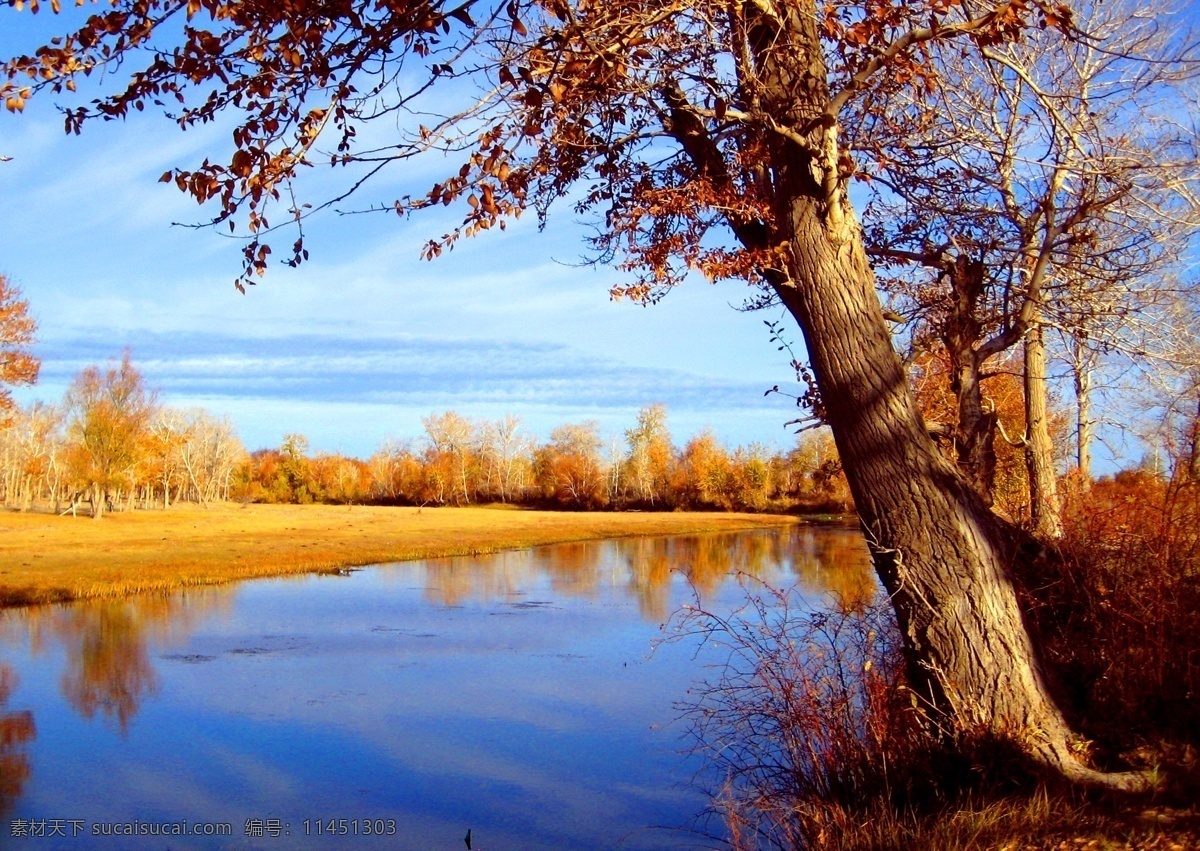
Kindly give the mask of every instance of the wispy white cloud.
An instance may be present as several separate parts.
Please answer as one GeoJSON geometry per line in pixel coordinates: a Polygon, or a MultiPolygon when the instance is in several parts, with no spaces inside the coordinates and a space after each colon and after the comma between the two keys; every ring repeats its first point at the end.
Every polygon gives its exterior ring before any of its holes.
{"type": "MultiPolygon", "coordinates": [[[[0,219],[6,223],[6,248],[0,267],[21,286],[40,325],[43,385],[18,397],[56,400],[77,371],[132,346],[135,359],[172,404],[202,404],[234,417],[251,446],[274,442],[285,431],[306,431],[318,445],[362,453],[388,434],[418,434],[420,415],[450,407],[477,418],[515,412],[544,435],[556,423],[593,417],[618,434],[645,403],[666,402],[678,437],[710,424],[730,442],[788,439],[780,424],[792,413],[778,398],[763,399],[765,388],[788,379],[787,357],[769,347],[759,319],[730,309],[745,294],[736,288],[691,284],[651,309],[610,302],[606,292],[618,273],[573,266],[583,252],[582,229],[562,210],[545,233],[527,216],[508,229],[463,242],[433,264],[417,260],[422,242],[457,225],[462,212],[448,209],[402,221],[393,215],[321,216],[306,228],[312,260],[297,270],[277,268],[243,297],[231,285],[240,268],[238,244],[211,232],[169,227],[171,221],[197,221],[211,214],[156,178],[171,165],[187,165],[228,144],[225,127],[211,126],[180,134],[170,123],[145,117],[94,126],[77,139],[62,136],[60,118],[42,101],[22,117],[0,116],[5,152],[15,160],[0,167],[0,219]]],[[[435,172],[427,162],[399,169],[380,190],[390,194],[408,180],[421,187],[435,172]]],[[[318,183],[338,177],[317,168],[318,183]]],[[[283,233],[275,244],[284,249],[293,236],[283,233]]]]}
{"type": "MultiPolygon", "coordinates": [[[[494,418],[510,412],[526,417],[530,429],[543,435],[562,422],[596,419],[615,435],[631,425],[635,410],[652,402],[667,403],[682,438],[707,425],[735,431],[746,421],[767,425],[759,439],[786,437],[777,424],[784,416],[780,404],[764,400],[758,383],[648,365],[634,366],[552,342],[433,337],[357,338],[304,334],[275,338],[192,332],[131,334],[126,337],[149,384],[161,390],[165,402],[181,406],[199,405],[234,416],[251,445],[274,445],[285,432],[315,430],[319,445],[364,455],[388,435],[418,437],[421,417],[438,410],[454,409],[474,418],[494,418]],[[337,421],[345,422],[346,434],[337,435],[337,421]]],[[[60,394],[79,370],[115,355],[108,339],[79,337],[44,346],[43,388],[60,394]]]]}

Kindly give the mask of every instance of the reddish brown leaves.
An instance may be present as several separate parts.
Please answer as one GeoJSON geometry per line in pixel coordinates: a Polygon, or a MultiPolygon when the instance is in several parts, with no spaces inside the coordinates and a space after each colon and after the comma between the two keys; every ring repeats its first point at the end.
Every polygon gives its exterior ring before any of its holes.
{"type": "MultiPolygon", "coordinates": [[[[415,0],[113,0],[108,9],[88,17],[73,33],[6,63],[0,95],[11,112],[40,90],[70,91],[80,74],[134,67],[123,89],[65,113],[68,133],[95,119],[120,119],[149,107],[165,111],[183,130],[233,114],[232,149],[195,167],[173,170],[162,177],[199,202],[218,205],[210,223],[246,234],[239,289],[266,271],[271,218],[298,229],[304,216],[342,199],[383,167],[433,149],[458,157],[428,192],[371,207],[403,214],[426,207],[462,203],[462,225],[426,246],[430,258],[463,237],[500,226],[532,204],[542,215],[554,200],[569,195],[605,223],[594,243],[601,259],[620,257],[639,283],[613,292],[651,301],[693,269],[715,279],[738,277],[757,283],[779,262],[771,233],[771,176],[764,168],[769,144],[781,133],[814,137],[792,114],[764,115],[758,74],[767,58],[766,35],[780,20],[771,2],[741,6],[732,15],[727,4],[634,0],[514,0],[493,8],[415,0]],[[295,200],[296,183],[305,167],[322,164],[341,167],[357,163],[366,169],[347,179],[347,192],[314,207],[295,200]],[[483,101],[446,116],[439,101],[424,114],[410,99],[415,91],[445,92],[451,102],[464,87],[450,82],[474,71],[485,84],[483,101]],[[358,133],[368,123],[411,111],[420,117],[374,147],[359,144],[358,133]]],[[[815,7],[831,91],[885,96],[897,86],[930,87],[935,72],[923,45],[967,21],[963,0],[864,0],[854,4],[828,3],[815,7]]],[[[1069,27],[1068,8],[1040,0],[1012,0],[994,6],[969,32],[979,42],[1014,37],[1039,14],[1045,26],[1069,27]]],[[[306,259],[301,232],[287,264],[306,259]]],[[[853,172],[853,162],[843,153],[838,180],[853,172]]]]}
{"type": "MultiPolygon", "coordinates": [[[[406,55],[427,55],[450,28],[449,19],[468,28],[475,26],[465,6],[444,14],[428,0],[376,0],[360,3],[305,0],[112,0],[112,9],[88,17],[75,31],[32,53],[6,61],[0,91],[8,111],[21,111],[27,98],[39,90],[72,91],[76,76],[129,63],[136,69],[123,88],[90,104],[66,111],[66,131],[76,133],[93,118],[118,119],[153,106],[165,111],[183,130],[232,111],[240,118],[233,132],[233,150],[223,158],[163,176],[201,203],[216,201],[220,207],[213,223],[244,219],[252,234],[263,228],[265,209],[288,194],[299,169],[313,163],[316,140],[329,130],[337,153],[325,158],[330,163],[346,162],[362,116],[372,111],[384,86],[378,74],[390,79],[406,55]],[[353,81],[359,77],[367,83],[360,97],[353,81]]],[[[246,278],[262,273],[264,258],[257,245],[246,256],[246,278]]],[[[306,206],[294,203],[287,208],[287,221],[297,222],[306,206]]]]}

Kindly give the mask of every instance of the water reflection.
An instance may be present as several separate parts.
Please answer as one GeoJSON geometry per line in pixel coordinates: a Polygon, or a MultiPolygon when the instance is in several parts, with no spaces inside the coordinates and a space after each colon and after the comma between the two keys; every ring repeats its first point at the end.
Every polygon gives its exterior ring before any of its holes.
{"type": "Polygon", "coordinates": [[[0,815],[8,810],[20,795],[30,775],[30,763],[25,747],[36,735],[32,711],[20,711],[10,711],[7,705],[11,694],[16,684],[16,675],[8,665],[0,663],[0,815]]]}
{"type": "Polygon", "coordinates": [[[90,720],[98,716],[126,733],[143,702],[157,693],[158,679],[152,660],[152,651],[186,640],[197,623],[230,606],[232,586],[191,590],[169,595],[145,595],[122,600],[101,600],[5,611],[0,636],[23,634],[36,657],[56,646],[62,650],[67,665],[60,678],[60,691],[68,703],[81,717],[90,720]]]}
{"type": "Polygon", "coordinates": [[[800,527],[787,534],[741,534],[624,540],[611,542],[629,569],[629,585],[646,620],[664,622],[672,612],[670,580],[675,572],[683,575],[702,599],[714,594],[734,574],[744,574],[774,587],[785,587],[796,581],[813,594],[832,594],[850,608],[863,605],[872,598],[876,587],[868,552],[860,536],[855,530],[800,527]]]}
{"type": "MultiPolygon", "coordinates": [[[[485,556],[450,557],[421,563],[424,599],[438,606],[501,603],[519,598],[545,576],[556,595],[594,599],[602,587],[624,589],[636,603],[643,620],[664,623],[672,613],[672,576],[681,573],[701,597],[711,595],[734,573],[746,574],[776,587],[788,584],[790,577],[815,594],[835,594],[848,608],[867,603],[876,589],[862,537],[850,530],[799,527],[787,531],[621,539],[569,543],[485,556]]],[[[160,682],[152,661],[153,650],[184,642],[199,622],[233,606],[235,585],[176,593],[0,612],[0,640],[23,634],[36,656],[53,644],[63,648],[67,663],[59,687],[70,705],[85,719],[100,717],[127,731],[143,701],[157,694],[160,682]]],[[[0,707],[11,690],[12,671],[5,667],[0,684],[0,707]]]]}
{"type": "Polygon", "coordinates": [[[836,595],[850,609],[868,602],[875,591],[875,582],[867,550],[856,529],[799,527],[785,531],[619,539],[568,543],[486,557],[454,557],[425,562],[423,568],[426,577],[425,598],[432,604],[457,607],[469,602],[483,604],[514,599],[545,576],[556,593],[584,599],[594,598],[602,587],[625,589],[637,603],[643,619],[661,624],[672,613],[671,586],[674,575],[683,575],[703,597],[715,592],[732,574],[745,574],[773,585],[786,585],[797,579],[812,593],[836,595]]]}
{"type": "Polygon", "coordinates": [[[140,607],[113,603],[71,612],[61,623],[59,635],[67,652],[68,666],[62,677],[62,690],[69,703],[85,718],[90,720],[99,712],[106,718],[115,720],[124,733],[144,698],[157,693],[158,679],[149,659],[144,624],[138,616],[140,607]]]}
{"type": "MultiPolygon", "coordinates": [[[[68,789],[89,788],[91,812],[126,818],[152,812],[194,818],[218,816],[230,794],[259,808],[246,816],[372,806],[372,813],[403,813],[425,839],[462,835],[457,819],[471,817],[493,837],[492,847],[593,847],[617,825],[657,823],[661,812],[694,812],[693,800],[670,787],[680,777],[674,747],[660,728],[695,672],[690,652],[643,659],[658,628],[690,594],[738,596],[730,575],[746,573],[772,585],[860,600],[874,592],[865,546],[853,530],[797,528],[763,532],[570,543],[528,550],[381,567],[342,579],[303,577],[159,596],[0,612],[0,646],[13,649],[11,667],[0,666],[0,807],[17,808],[14,817],[38,817],[68,789]],[[210,813],[180,811],[188,802],[209,801],[210,813]],[[536,829],[539,840],[523,844],[523,834],[536,829]],[[546,814],[558,808],[563,818],[551,825],[546,814]],[[170,789],[189,789],[182,801],[170,789]]],[[[655,837],[629,847],[664,847],[655,837]]]]}
{"type": "Polygon", "coordinates": [[[866,544],[856,530],[842,529],[836,533],[814,534],[813,530],[805,530],[809,533],[798,536],[792,549],[793,567],[798,580],[810,592],[834,595],[843,608],[849,611],[860,611],[873,600],[878,588],[866,544]]]}
{"type": "Polygon", "coordinates": [[[557,593],[571,596],[591,599],[595,597],[603,583],[606,555],[610,550],[609,542],[590,541],[586,542],[574,542],[535,550],[531,552],[534,569],[542,572],[549,578],[551,587],[557,593]]]}

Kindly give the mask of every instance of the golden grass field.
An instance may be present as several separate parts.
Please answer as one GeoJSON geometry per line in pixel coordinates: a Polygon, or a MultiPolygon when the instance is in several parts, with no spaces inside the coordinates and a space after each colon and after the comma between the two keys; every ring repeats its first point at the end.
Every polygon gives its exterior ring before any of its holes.
{"type": "Polygon", "coordinates": [[[204,508],[188,504],[165,511],[140,511],[107,515],[102,520],[0,512],[0,605],[17,605],[128,594],[297,573],[327,571],[350,566],[444,556],[482,553],[559,542],[603,538],[748,529],[792,523],[796,519],[777,515],[694,513],[590,513],[534,511],[496,507],[436,508],[217,504],[204,508]]]}

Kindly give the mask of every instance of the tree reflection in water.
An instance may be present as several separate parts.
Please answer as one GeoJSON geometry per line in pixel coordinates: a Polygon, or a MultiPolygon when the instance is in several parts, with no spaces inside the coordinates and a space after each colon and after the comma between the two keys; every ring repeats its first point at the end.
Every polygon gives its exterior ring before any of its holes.
{"type": "Polygon", "coordinates": [[[149,605],[145,600],[136,603],[106,602],[70,609],[57,625],[57,632],[66,650],[67,668],[61,679],[62,692],[72,707],[90,721],[98,713],[117,722],[124,734],[144,698],[157,693],[158,677],[152,666],[147,648],[148,632],[155,624],[155,617],[169,616],[162,606],[149,605]]]}
{"type": "Polygon", "coordinates": [[[486,604],[519,597],[542,577],[549,577],[553,591],[571,597],[593,598],[602,585],[624,586],[638,605],[641,616],[647,621],[665,622],[673,611],[671,581],[673,574],[683,575],[701,597],[717,591],[732,575],[748,575],[777,587],[798,580],[807,591],[832,594],[847,608],[861,607],[872,599],[876,588],[865,546],[857,530],[799,527],[791,530],[686,536],[635,538],[557,544],[525,551],[500,553],[484,559],[473,556],[444,558],[425,562],[426,600],[439,605],[458,606],[470,601],[486,604]]]}
{"type": "Polygon", "coordinates": [[[0,814],[10,808],[20,796],[31,772],[29,761],[24,746],[34,739],[36,733],[32,711],[10,711],[7,706],[9,698],[16,685],[16,676],[9,666],[0,663],[0,814]]]}
{"type": "MultiPolygon", "coordinates": [[[[668,621],[676,605],[687,596],[686,580],[698,594],[736,605],[740,590],[733,583],[747,575],[775,587],[792,588],[800,595],[833,593],[846,605],[862,604],[876,594],[864,544],[855,530],[795,528],[758,532],[580,542],[479,557],[440,559],[377,572],[375,579],[421,585],[427,602],[448,607],[470,601],[486,605],[524,604],[528,595],[542,592],[559,601],[574,598],[602,599],[608,604],[634,606],[642,619],[656,624],[668,621]]],[[[62,694],[79,716],[108,723],[124,736],[137,721],[139,711],[160,689],[155,662],[165,647],[185,641],[214,610],[233,607],[235,586],[159,595],[0,612],[0,645],[27,646],[33,658],[61,648],[65,660],[59,682],[62,694]]],[[[30,743],[35,735],[33,713],[9,706],[17,678],[14,671],[0,663],[0,809],[11,808],[23,793],[32,796],[30,743]]],[[[164,692],[171,682],[164,671],[164,692]]],[[[44,729],[40,747],[48,746],[44,729]]]]}
{"type": "Polygon", "coordinates": [[[725,534],[667,538],[629,539],[613,542],[629,569],[629,585],[638,602],[643,617],[664,622],[672,613],[670,579],[673,571],[684,575],[700,598],[711,596],[734,575],[748,575],[772,587],[784,587],[797,580],[804,590],[834,596],[842,607],[855,610],[869,604],[877,590],[866,547],[858,530],[799,527],[787,532],[725,534]]]}
{"type": "Polygon", "coordinates": [[[606,541],[590,541],[568,543],[534,550],[538,566],[548,577],[555,592],[575,597],[594,599],[603,580],[603,567],[610,559],[611,550],[606,541]]]}
{"type": "MultiPolygon", "coordinates": [[[[573,597],[593,597],[604,583],[627,587],[643,618],[664,623],[671,614],[671,575],[678,570],[702,593],[717,589],[735,570],[761,576],[768,571],[778,572],[795,545],[790,534],[773,533],[632,539],[569,543],[531,550],[501,553],[485,558],[471,556],[434,560],[424,563],[427,599],[442,605],[459,605],[468,599],[487,603],[518,599],[544,575],[556,592],[573,597]]],[[[159,681],[153,662],[153,650],[189,634],[199,618],[228,603],[232,592],[225,587],[167,595],[155,595],[26,609],[4,618],[6,630],[22,632],[36,655],[49,644],[62,645],[67,664],[60,681],[62,693],[72,707],[85,719],[104,718],[126,733],[144,701],[157,693],[159,681]]],[[[844,573],[840,568],[815,565],[812,560],[824,557],[841,558],[841,553],[815,551],[799,561],[821,576],[813,581],[835,582],[844,573]]],[[[15,740],[22,716],[14,718],[4,741],[15,740]]],[[[6,770],[6,778],[20,776],[6,770]]]]}
{"type": "Polygon", "coordinates": [[[874,600],[878,587],[865,542],[858,528],[834,529],[822,528],[815,533],[812,529],[804,529],[791,553],[794,570],[801,584],[808,590],[833,596],[839,609],[850,612],[861,612],[874,600]]]}
{"type": "MultiPolygon", "coordinates": [[[[625,586],[645,620],[665,622],[673,611],[671,581],[674,572],[683,575],[701,597],[715,593],[733,575],[746,574],[776,587],[798,581],[803,589],[835,595],[843,607],[861,607],[876,593],[865,546],[855,530],[796,528],[789,531],[625,539],[560,544],[527,551],[504,552],[485,558],[471,556],[425,561],[426,598],[441,605],[458,605],[467,600],[498,602],[520,598],[542,576],[548,577],[555,592],[574,597],[593,597],[602,585],[625,586]]],[[[150,651],[189,635],[200,618],[231,603],[233,591],[228,587],[21,610],[19,617],[4,618],[7,630],[19,626],[36,654],[48,641],[62,645],[68,663],[61,679],[62,693],[76,711],[89,720],[101,716],[126,732],[144,700],[156,694],[159,682],[150,651]]],[[[32,718],[22,713],[8,713],[0,739],[6,761],[33,732],[32,718]]],[[[5,787],[21,782],[20,766],[4,763],[5,787]]],[[[0,699],[6,699],[14,676],[9,671],[1,682],[0,699]]]]}
{"type": "Polygon", "coordinates": [[[151,651],[189,636],[197,622],[215,609],[226,607],[233,593],[229,588],[206,588],[168,595],[145,595],[122,600],[103,600],[21,610],[19,620],[35,655],[51,643],[62,645],[67,665],[59,683],[65,699],[81,716],[90,720],[98,716],[113,722],[125,733],[144,700],[157,693],[158,679],[151,658],[151,651]]]}

